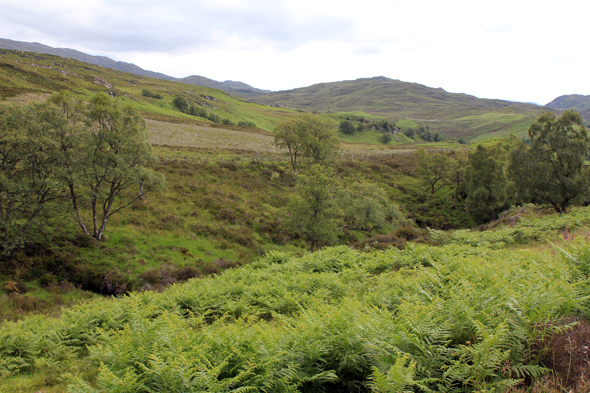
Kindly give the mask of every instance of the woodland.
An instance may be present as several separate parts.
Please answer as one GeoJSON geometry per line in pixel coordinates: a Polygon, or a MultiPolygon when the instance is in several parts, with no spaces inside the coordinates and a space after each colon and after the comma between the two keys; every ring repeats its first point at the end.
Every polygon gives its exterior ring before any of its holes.
{"type": "Polygon", "coordinates": [[[0,392],[421,392],[585,392],[589,390],[590,290],[590,139],[581,114],[570,109],[537,113],[522,133],[476,141],[448,135],[431,124],[361,112],[326,112],[266,106],[241,100],[221,91],[100,70],[71,60],[61,62],[59,76],[54,78],[57,57],[10,53],[2,71],[0,111],[0,361],[0,392]]]}

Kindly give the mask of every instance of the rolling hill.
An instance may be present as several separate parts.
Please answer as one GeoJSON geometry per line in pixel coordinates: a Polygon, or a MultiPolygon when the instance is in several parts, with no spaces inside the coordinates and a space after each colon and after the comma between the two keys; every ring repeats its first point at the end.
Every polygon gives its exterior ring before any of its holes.
{"type": "Polygon", "coordinates": [[[479,141],[490,137],[505,136],[513,133],[519,136],[524,134],[534,119],[544,110],[552,110],[551,108],[500,100],[482,99],[465,94],[450,93],[440,88],[432,88],[422,85],[381,77],[318,84],[288,91],[273,92],[259,97],[254,100],[263,104],[309,111],[330,112],[362,112],[391,119],[396,122],[403,120],[417,125],[427,126],[431,129],[453,137],[479,141]]]}
{"type": "Polygon", "coordinates": [[[271,107],[250,102],[217,89],[138,75],[55,55],[34,53],[0,49],[0,98],[13,98],[23,95],[34,94],[44,96],[61,90],[68,89],[81,96],[89,96],[97,92],[105,92],[112,96],[120,97],[139,109],[146,118],[154,120],[163,120],[175,122],[200,123],[209,126],[219,126],[204,118],[181,113],[171,103],[176,96],[182,96],[191,105],[206,110],[207,114],[215,114],[221,119],[226,119],[236,124],[241,121],[253,123],[261,130],[272,131],[278,123],[286,118],[294,116],[297,112],[289,109],[271,107]],[[160,95],[161,99],[147,97],[142,94],[144,89],[160,95]]]}
{"type": "Polygon", "coordinates": [[[76,50],[64,48],[55,48],[38,43],[32,43],[2,39],[0,37],[0,49],[5,49],[37,53],[42,54],[49,54],[73,59],[92,64],[99,65],[103,67],[147,77],[214,88],[222,90],[239,97],[249,99],[268,93],[271,91],[258,89],[241,82],[229,81],[220,82],[200,76],[193,75],[185,78],[177,78],[161,73],[145,70],[135,64],[113,60],[107,57],[90,55],[76,50]]]}
{"type": "MultiPolygon", "coordinates": [[[[23,66],[27,64],[37,68],[21,70],[34,73],[23,86],[24,76],[17,76],[16,80],[9,75],[0,81],[0,95],[9,96],[21,91],[55,91],[65,88],[76,90],[80,80],[62,69],[61,81],[55,77],[56,67],[51,72],[52,65],[43,65],[38,58],[51,55],[60,56],[65,59],[51,63],[65,64],[75,58],[84,63],[69,66],[84,71],[73,73],[87,77],[86,91],[97,91],[96,85],[111,86],[110,95],[127,95],[149,113],[158,113],[167,108],[167,114],[178,115],[172,111],[171,100],[177,94],[183,95],[192,103],[206,107],[210,111],[219,111],[221,116],[235,122],[242,121],[251,121],[264,130],[272,131],[280,119],[300,111],[317,112],[330,114],[334,124],[352,115],[359,117],[390,120],[402,128],[424,127],[447,136],[476,142],[495,137],[502,137],[510,135],[525,136],[529,127],[542,111],[563,110],[558,106],[539,106],[502,100],[482,99],[465,94],[447,92],[441,88],[431,88],[420,84],[404,82],[383,77],[366,78],[349,81],[323,83],[287,91],[271,92],[254,88],[244,83],[231,81],[219,82],[200,76],[195,75],[184,78],[174,78],[163,74],[145,70],[131,63],[118,62],[106,57],[94,56],[70,49],[54,48],[36,43],[29,43],[0,39],[0,48],[11,48],[11,58],[19,57],[18,64],[23,66]],[[166,91],[165,99],[161,102],[140,98],[141,88],[155,89],[156,93],[160,91],[166,91]],[[88,76],[89,72],[102,73],[108,77],[88,76]],[[26,55],[23,50],[44,55],[26,55]],[[130,73],[124,79],[121,72],[130,73]],[[207,100],[203,97],[210,97],[216,101],[207,100]],[[220,95],[219,90],[229,93],[220,95]],[[88,68],[88,63],[96,66],[88,68]]],[[[9,66],[0,64],[5,72],[20,73],[9,66]]]]}
{"type": "Polygon", "coordinates": [[[574,109],[580,113],[584,119],[590,121],[590,95],[582,95],[575,94],[571,95],[565,95],[558,97],[545,106],[558,110],[574,109]]]}

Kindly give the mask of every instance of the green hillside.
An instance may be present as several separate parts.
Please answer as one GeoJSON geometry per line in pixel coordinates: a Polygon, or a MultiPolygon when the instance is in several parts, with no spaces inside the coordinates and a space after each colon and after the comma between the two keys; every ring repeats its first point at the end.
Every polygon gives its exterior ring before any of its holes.
{"type": "Polygon", "coordinates": [[[583,319],[588,317],[590,247],[584,236],[590,223],[588,208],[580,208],[566,216],[552,215],[537,219],[524,210],[512,211],[516,223],[484,232],[431,232],[438,245],[410,244],[404,249],[361,252],[345,247],[330,248],[311,254],[272,252],[248,266],[232,269],[213,277],[197,279],[171,287],[161,293],[145,291],[118,298],[97,300],[66,309],[60,318],[32,317],[0,325],[0,390],[7,393],[44,391],[53,393],[162,392],[350,392],[531,392],[587,391],[589,324],[583,319]],[[563,239],[563,230],[568,226],[575,238],[563,239]]]}
{"type": "Polygon", "coordinates": [[[237,124],[241,121],[254,123],[258,129],[272,131],[279,122],[298,113],[294,110],[270,107],[249,102],[220,90],[141,76],[52,55],[5,50],[0,50],[0,97],[4,99],[13,99],[18,96],[35,94],[44,96],[60,90],[68,89],[81,96],[89,96],[97,92],[105,92],[112,96],[118,97],[138,108],[146,118],[178,122],[197,122],[207,125],[214,125],[208,119],[181,113],[171,103],[176,96],[182,96],[189,104],[237,124]],[[161,99],[141,95],[144,88],[155,95],[162,95],[161,99]]]}
{"type": "Polygon", "coordinates": [[[332,112],[361,112],[390,119],[395,122],[402,120],[411,121],[448,136],[478,141],[492,137],[507,136],[512,133],[520,137],[525,135],[528,128],[543,110],[551,109],[528,104],[511,102],[499,100],[481,99],[465,94],[449,93],[440,88],[436,89],[413,83],[409,83],[381,77],[317,84],[312,86],[288,91],[275,92],[253,99],[257,102],[275,106],[294,108],[309,111],[332,112]]]}

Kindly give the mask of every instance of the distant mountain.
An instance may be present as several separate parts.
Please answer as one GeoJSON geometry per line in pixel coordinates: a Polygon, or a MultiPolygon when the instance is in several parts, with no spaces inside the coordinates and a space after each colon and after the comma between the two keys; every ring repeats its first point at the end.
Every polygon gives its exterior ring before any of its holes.
{"type": "Polygon", "coordinates": [[[579,112],[585,120],[590,120],[590,95],[582,95],[574,94],[572,95],[564,95],[557,98],[552,101],[545,106],[562,111],[568,109],[573,109],[579,112]]]}
{"type": "Polygon", "coordinates": [[[271,92],[270,90],[263,90],[255,88],[242,82],[230,81],[219,82],[202,76],[193,75],[188,77],[177,79],[172,79],[178,82],[219,89],[244,99],[252,99],[271,92]]]}
{"type": "Polygon", "coordinates": [[[523,136],[532,122],[543,111],[552,109],[531,104],[489,99],[482,99],[466,94],[447,92],[441,88],[432,88],[420,84],[404,82],[380,76],[346,81],[319,84],[287,91],[273,92],[254,99],[258,103],[308,111],[329,112],[362,112],[377,116],[385,117],[395,121],[404,120],[459,138],[474,139],[479,140],[494,136],[506,136],[512,133],[523,136]]]}
{"type": "Polygon", "coordinates": [[[249,99],[271,92],[267,90],[258,89],[241,82],[228,81],[222,82],[218,82],[211,79],[199,76],[191,76],[184,78],[177,78],[156,72],[145,70],[135,64],[118,61],[113,60],[107,57],[90,55],[76,50],[64,48],[55,48],[38,43],[23,42],[0,38],[0,49],[18,50],[28,52],[55,55],[66,58],[70,58],[92,64],[98,65],[103,67],[131,73],[142,76],[155,78],[220,89],[241,98],[249,99]]]}

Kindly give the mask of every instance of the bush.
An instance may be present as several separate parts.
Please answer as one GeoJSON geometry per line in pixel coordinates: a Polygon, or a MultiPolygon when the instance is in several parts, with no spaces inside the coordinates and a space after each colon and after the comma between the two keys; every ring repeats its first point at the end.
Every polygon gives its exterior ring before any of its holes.
{"type": "Polygon", "coordinates": [[[189,107],[188,103],[184,98],[180,96],[176,96],[173,100],[172,102],[175,107],[179,110],[184,113],[188,113],[189,107]]]}
{"type": "Polygon", "coordinates": [[[356,130],[355,126],[354,125],[351,121],[345,120],[340,123],[339,130],[345,134],[352,135],[356,130]]]}
{"type": "Polygon", "coordinates": [[[239,121],[238,124],[238,126],[245,127],[249,127],[256,128],[256,124],[253,122],[243,121],[239,121]]]}
{"type": "Polygon", "coordinates": [[[143,89],[142,91],[142,95],[146,97],[158,99],[162,99],[163,97],[161,94],[155,93],[152,92],[147,89],[143,89]]]}

